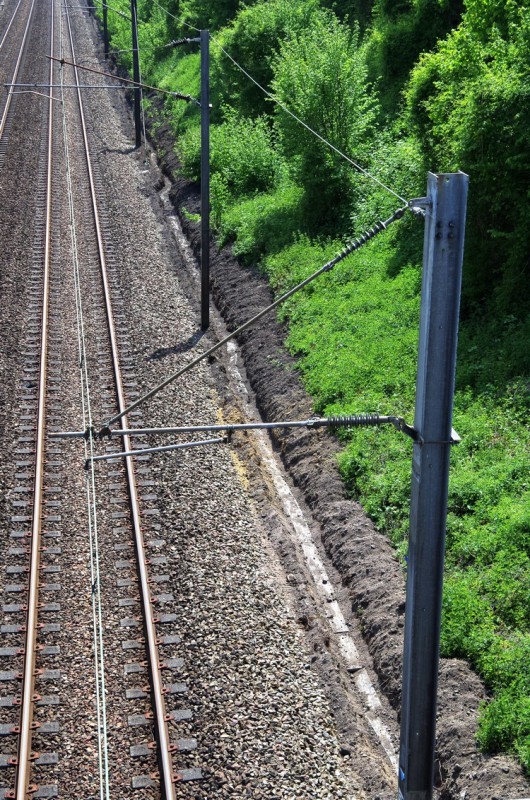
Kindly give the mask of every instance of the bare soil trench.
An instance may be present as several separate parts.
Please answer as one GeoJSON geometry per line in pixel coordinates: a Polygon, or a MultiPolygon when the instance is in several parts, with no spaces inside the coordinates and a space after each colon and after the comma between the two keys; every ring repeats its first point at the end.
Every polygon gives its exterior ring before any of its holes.
{"type": "MultiPolygon", "coordinates": [[[[335,571],[353,615],[352,624],[360,629],[376,670],[379,692],[384,693],[394,711],[394,720],[388,722],[395,732],[399,715],[405,598],[404,574],[387,539],[377,532],[359,504],[347,497],[335,463],[339,447],[333,436],[302,430],[272,432],[272,440],[290,477],[320,530],[322,545],[335,571]]],[[[483,684],[463,660],[442,660],[440,666],[438,706],[436,784],[440,800],[517,800],[530,797],[530,785],[517,763],[505,756],[479,754],[475,741],[479,704],[487,697],[483,684]]],[[[238,338],[246,375],[263,420],[302,419],[313,415],[312,405],[296,370],[296,361],[284,348],[286,328],[270,316],[238,338]]],[[[211,296],[229,331],[234,330],[273,300],[271,289],[256,269],[241,267],[228,246],[220,250],[213,240],[211,247],[211,296]]],[[[198,186],[179,177],[179,165],[174,152],[174,138],[158,107],[158,98],[151,97],[156,123],[148,126],[151,143],[158,155],[158,166],[171,185],[169,196],[196,258],[200,251],[200,227],[188,217],[200,212],[198,186]]],[[[256,458],[247,452],[251,445],[238,443],[256,499],[275,534],[272,539],[289,574],[296,573],[290,546],[282,528],[280,512],[272,506],[256,458]]],[[[334,670],[329,664],[329,648],[317,620],[313,620],[299,595],[299,622],[313,632],[315,657],[331,679],[334,670]]],[[[225,417],[231,421],[239,421],[237,403],[226,388],[226,355],[216,359],[220,394],[225,396],[225,417]]],[[[347,750],[355,746],[355,722],[346,718],[343,693],[337,690],[335,713],[347,750]]],[[[194,282],[191,278],[188,285],[191,303],[199,304],[194,282]]],[[[153,174],[154,190],[162,190],[164,179],[153,174]]],[[[372,797],[379,796],[374,784],[372,797]]]]}

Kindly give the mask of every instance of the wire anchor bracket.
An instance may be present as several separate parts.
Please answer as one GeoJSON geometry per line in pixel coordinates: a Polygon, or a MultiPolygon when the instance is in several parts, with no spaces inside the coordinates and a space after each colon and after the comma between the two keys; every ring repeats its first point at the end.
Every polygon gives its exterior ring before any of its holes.
{"type": "Polygon", "coordinates": [[[432,209],[432,201],[430,197],[416,197],[418,198],[413,198],[408,201],[407,205],[411,212],[417,215],[425,216],[427,209],[432,209]]]}

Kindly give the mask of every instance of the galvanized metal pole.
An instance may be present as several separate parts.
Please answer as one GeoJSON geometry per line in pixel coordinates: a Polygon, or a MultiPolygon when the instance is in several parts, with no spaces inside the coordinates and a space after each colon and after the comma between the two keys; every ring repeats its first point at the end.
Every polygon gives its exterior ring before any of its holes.
{"type": "Polygon", "coordinates": [[[457,174],[428,175],[428,198],[430,205],[426,211],[415,422],[419,440],[414,444],[406,606],[398,793],[399,800],[431,800],[433,792],[437,687],[446,518],[458,323],[468,182],[468,175],[457,174]]]}
{"type": "MultiPolygon", "coordinates": [[[[137,5],[136,0],[131,0],[131,14],[132,36],[133,66],[133,79],[136,84],[140,84],[140,74],[138,44],[137,13],[137,5]]],[[[134,90],[134,109],[135,131],[135,143],[137,148],[141,146],[141,91],[138,85],[134,90]]]]}
{"type": "Polygon", "coordinates": [[[210,166],[209,162],[210,116],[209,87],[209,49],[210,35],[208,30],[201,30],[200,35],[201,61],[201,210],[201,329],[206,330],[209,326],[209,284],[210,262],[210,166]]]}

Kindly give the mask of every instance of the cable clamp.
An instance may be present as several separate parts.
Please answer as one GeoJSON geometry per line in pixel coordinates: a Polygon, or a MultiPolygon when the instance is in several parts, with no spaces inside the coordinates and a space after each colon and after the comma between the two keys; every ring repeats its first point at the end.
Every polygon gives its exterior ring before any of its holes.
{"type": "Polygon", "coordinates": [[[390,417],[390,420],[396,429],[411,438],[414,442],[423,443],[423,441],[418,431],[412,426],[408,425],[404,419],[400,417],[390,417]]]}
{"type": "Polygon", "coordinates": [[[87,442],[96,440],[98,435],[94,426],[88,426],[84,433],[84,438],[87,442]]]}
{"type": "Polygon", "coordinates": [[[322,420],[316,419],[308,419],[306,427],[310,429],[315,428],[322,427],[323,425],[322,420]]]}
{"type": "Polygon", "coordinates": [[[452,445],[456,445],[461,442],[461,438],[453,427],[451,430],[450,438],[447,440],[434,440],[426,441],[422,439],[420,443],[423,445],[431,444],[452,445]]]}
{"type": "Polygon", "coordinates": [[[420,215],[425,215],[425,211],[432,208],[432,202],[431,198],[427,197],[419,197],[410,199],[407,204],[409,209],[415,214],[420,215]]]}
{"type": "Polygon", "coordinates": [[[109,426],[103,426],[99,432],[95,435],[101,440],[105,438],[105,437],[109,439],[110,440],[112,436],[112,432],[109,426]]]}

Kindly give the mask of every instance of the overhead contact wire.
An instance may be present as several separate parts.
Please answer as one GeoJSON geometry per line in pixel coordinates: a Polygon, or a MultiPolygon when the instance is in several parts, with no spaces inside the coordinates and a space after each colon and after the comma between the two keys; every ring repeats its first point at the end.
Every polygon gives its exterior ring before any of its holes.
{"type": "MultiPolygon", "coordinates": [[[[87,511],[90,555],[91,599],[93,623],[94,663],[95,671],[98,750],[100,789],[100,800],[110,800],[110,787],[105,677],[105,657],[103,637],[103,619],[101,598],[98,530],[97,524],[95,476],[93,468],[86,478],[87,511]]],[[[69,150],[64,91],[61,90],[63,105],[63,132],[72,251],[76,307],[82,412],[85,423],[90,426],[92,422],[90,392],[86,351],[86,343],[76,228],[71,164],[69,150]]],[[[85,458],[93,455],[93,442],[85,442],[85,458]]],[[[63,43],[62,19],[61,21],[61,47],[63,43]]],[[[61,83],[65,79],[61,73],[61,83]]]]}

